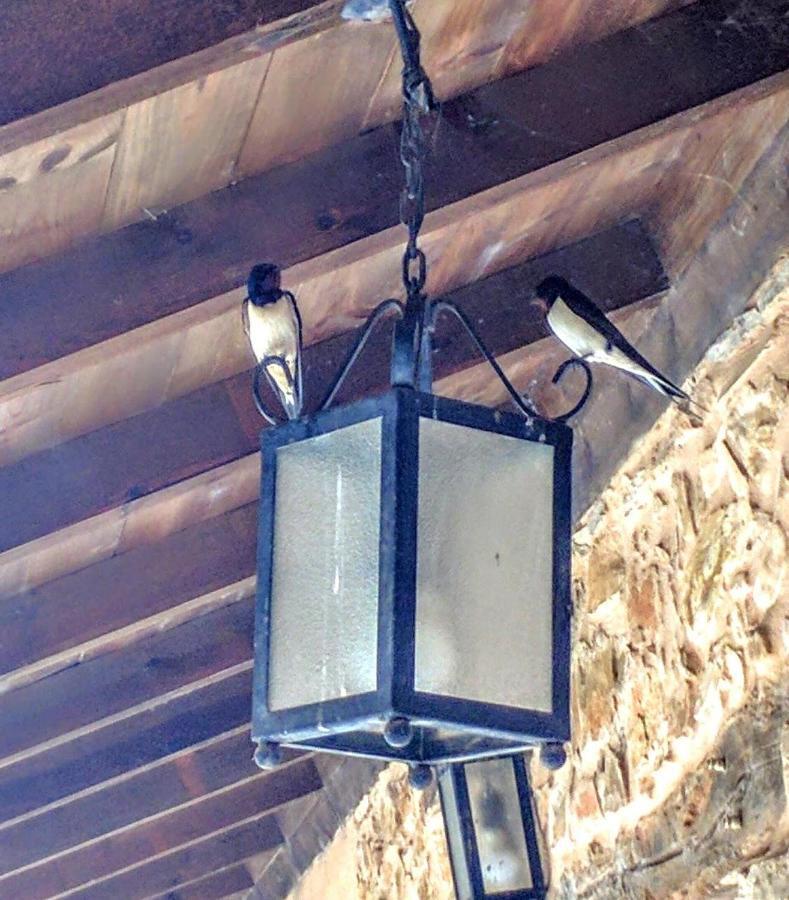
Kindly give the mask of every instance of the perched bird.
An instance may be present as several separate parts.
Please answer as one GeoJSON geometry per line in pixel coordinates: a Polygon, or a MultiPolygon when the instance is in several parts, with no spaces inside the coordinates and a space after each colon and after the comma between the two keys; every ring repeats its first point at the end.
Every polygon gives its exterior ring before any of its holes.
{"type": "Polygon", "coordinates": [[[253,267],[248,279],[248,298],[244,300],[242,307],[242,319],[245,331],[258,364],[263,366],[289,418],[293,419],[301,415],[301,321],[294,297],[290,292],[281,290],[279,269],[275,264],[263,263],[253,267]]]}
{"type": "Polygon", "coordinates": [[[681,404],[691,403],[689,396],[652,366],[628,341],[616,327],[590,299],[559,276],[548,276],[536,287],[536,295],[543,302],[547,322],[553,334],[577,356],[590,362],[604,363],[626,372],[665,396],[681,404]]]}

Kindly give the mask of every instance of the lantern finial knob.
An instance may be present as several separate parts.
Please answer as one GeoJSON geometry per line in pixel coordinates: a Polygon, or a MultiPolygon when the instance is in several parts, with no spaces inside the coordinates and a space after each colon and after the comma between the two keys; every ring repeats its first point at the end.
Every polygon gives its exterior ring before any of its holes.
{"type": "Polygon", "coordinates": [[[389,720],[384,729],[384,738],[386,742],[390,747],[398,749],[406,747],[411,741],[413,737],[413,728],[407,718],[403,717],[394,717],[389,720]]]}
{"type": "Polygon", "coordinates": [[[280,764],[282,760],[282,754],[280,745],[274,742],[268,741],[258,743],[254,756],[254,760],[257,766],[264,770],[269,770],[274,768],[280,764]]]}
{"type": "Polygon", "coordinates": [[[550,770],[558,770],[564,765],[567,759],[566,751],[561,743],[545,743],[540,750],[540,760],[541,764],[550,770]]]}
{"type": "Polygon", "coordinates": [[[412,788],[420,791],[426,789],[432,781],[433,777],[433,773],[430,766],[421,764],[410,767],[409,778],[409,783],[412,788]]]}

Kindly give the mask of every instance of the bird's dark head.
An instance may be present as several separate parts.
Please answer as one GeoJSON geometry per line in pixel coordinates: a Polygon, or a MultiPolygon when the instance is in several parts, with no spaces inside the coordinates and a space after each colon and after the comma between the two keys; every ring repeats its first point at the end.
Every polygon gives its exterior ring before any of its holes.
{"type": "Polygon", "coordinates": [[[255,305],[260,306],[274,302],[281,297],[281,272],[278,266],[272,263],[261,263],[253,267],[248,278],[247,285],[249,298],[255,305]]]}
{"type": "Polygon", "coordinates": [[[559,276],[551,275],[542,280],[537,286],[535,290],[536,297],[543,301],[549,311],[557,298],[568,293],[569,285],[567,281],[559,276]]]}

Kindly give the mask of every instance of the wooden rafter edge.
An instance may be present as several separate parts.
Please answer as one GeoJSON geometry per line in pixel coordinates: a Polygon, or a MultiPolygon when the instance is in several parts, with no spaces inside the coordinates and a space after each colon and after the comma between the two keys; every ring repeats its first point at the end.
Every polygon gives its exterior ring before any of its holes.
{"type": "MultiPolygon", "coordinates": [[[[9,597],[118,554],[130,551],[142,543],[164,537],[185,527],[254,501],[258,494],[260,471],[259,455],[255,453],[91,517],[0,554],[0,597],[9,597]]],[[[0,678],[0,694],[3,683],[0,678]]]]}
{"type": "MultiPolygon", "coordinates": [[[[426,221],[425,244],[431,263],[429,290],[440,294],[578,237],[652,204],[663,180],[682,162],[686,141],[692,137],[721,139],[720,120],[730,120],[734,128],[742,111],[757,110],[772,129],[789,85],[789,75],[782,73],[709,103],[436,211],[426,221]]],[[[242,293],[238,289],[6,381],[0,388],[0,463],[6,465],[26,455],[155,406],[246,369],[250,361],[237,315],[242,293]]],[[[393,228],[287,270],[285,281],[296,290],[302,309],[307,343],[318,341],[359,323],[379,297],[398,294],[401,229],[393,228]]]]}
{"type": "Polygon", "coordinates": [[[172,61],[23,119],[0,127],[0,155],[34,143],[177,87],[246,61],[256,56],[262,56],[288,44],[341,24],[340,13],[344,0],[327,0],[285,18],[264,24],[206,49],[172,61]]]}
{"type": "MultiPolygon", "coordinates": [[[[43,511],[28,486],[26,512],[20,506],[0,527],[0,544],[7,543],[9,533],[23,533],[26,513],[45,534],[0,554],[0,631],[9,599],[20,592],[33,592],[30,601],[39,612],[47,603],[49,591],[35,591],[46,583],[138,549],[136,565],[112,576],[126,581],[156,566],[156,557],[141,548],[163,539],[166,559],[175,559],[184,552],[166,544],[166,537],[189,527],[216,561],[215,571],[227,570],[227,563],[250,555],[232,538],[228,554],[221,549],[227,540],[209,528],[194,530],[197,524],[253,501],[257,497],[259,465],[255,450],[260,423],[251,401],[248,375],[242,374],[225,383],[219,396],[195,402],[205,410],[196,427],[214,430],[210,417],[223,406],[234,408],[245,425],[245,434],[230,436],[220,449],[237,456],[239,460],[179,481],[189,470],[179,469],[178,447],[190,438],[175,441],[161,432],[178,420],[179,402],[165,406],[165,417],[143,415],[134,433],[156,433],[177,451],[174,459],[163,461],[167,469],[148,472],[154,480],[176,483],[91,517],[91,499],[79,489],[80,451],[75,445],[69,455],[75,468],[73,477],[56,461],[59,477],[86,500],[77,510],[82,515],[74,525],[52,530],[51,507],[43,511]]],[[[449,295],[473,320],[484,321],[484,335],[489,348],[495,355],[529,343],[544,333],[545,327],[535,309],[524,302],[526,287],[555,270],[574,277],[610,310],[661,291],[668,283],[649,236],[638,220],[630,220],[560,249],[504,271],[449,295]]],[[[354,372],[343,395],[350,398],[385,389],[387,382],[388,331],[385,327],[378,331],[365,356],[368,364],[354,372]]],[[[309,396],[333,374],[356,333],[349,333],[306,350],[304,362],[309,396]]],[[[460,370],[476,361],[476,351],[467,339],[441,322],[433,358],[437,378],[460,370]]],[[[72,578],[54,591],[63,617],[71,618],[63,595],[78,595],[81,609],[110,582],[94,568],[94,582],[72,578]]],[[[93,472],[105,469],[99,454],[127,458],[133,449],[120,452],[109,433],[98,449],[86,450],[93,472]]],[[[112,495],[125,494],[122,480],[119,487],[112,479],[124,478],[124,472],[112,473],[111,466],[101,478],[103,489],[112,495]]],[[[13,468],[0,473],[0,491],[12,498],[13,468]]],[[[173,606],[184,593],[167,580],[158,579],[162,590],[173,593],[173,606]]],[[[11,655],[19,660],[19,649],[8,632],[11,655]]],[[[39,469],[36,481],[46,485],[52,480],[39,469]]],[[[228,539],[239,532],[232,521],[228,539]]],[[[13,604],[18,619],[22,608],[18,602],[13,604]]],[[[67,638],[64,628],[52,629],[67,638]]],[[[115,606],[126,607],[128,599],[115,606]]]]}
{"type": "MultiPolygon", "coordinates": [[[[253,263],[269,257],[285,268],[396,224],[402,175],[396,161],[396,130],[381,126],[311,156],[175,208],[166,214],[83,243],[58,256],[0,275],[0,300],[5,328],[0,331],[0,373],[4,379],[88,347],[237,286],[253,263]],[[40,322],[50,323],[42,340],[40,322]]],[[[427,201],[431,210],[448,204],[742,87],[785,67],[748,31],[729,28],[726,41],[716,35],[727,30],[725,14],[732,0],[711,0],[705,4],[683,9],[593,44],[576,46],[542,65],[472,91],[444,104],[431,143],[427,201]],[[680,69],[666,65],[665,45],[689,61],[680,69]],[[590,72],[594,73],[594,101],[588,97],[590,72]],[[634,66],[640,71],[636,85],[631,84],[634,66]]],[[[79,156],[73,147],[66,160],[79,156]]]]}
{"type": "Polygon", "coordinates": [[[146,863],[157,855],[168,853],[264,814],[273,816],[287,804],[313,794],[322,788],[322,780],[311,754],[290,760],[273,772],[253,774],[170,806],[163,806],[151,815],[136,819],[126,814],[122,826],[108,828],[92,812],[107,804],[107,796],[94,793],[92,809],[89,801],[71,813],[72,828],[65,827],[70,812],[68,803],[57,820],[65,823],[61,830],[40,815],[20,825],[4,826],[0,831],[5,836],[1,859],[0,890],[22,896],[73,889],[86,882],[111,876],[115,872],[146,863]]]}
{"type": "Polygon", "coordinates": [[[119,629],[45,658],[38,662],[14,670],[0,678],[0,697],[8,693],[94,659],[133,645],[148,638],[225,607],[249,600],[255,593],[256,580],[254,575],[241,580],[119,629]]]}

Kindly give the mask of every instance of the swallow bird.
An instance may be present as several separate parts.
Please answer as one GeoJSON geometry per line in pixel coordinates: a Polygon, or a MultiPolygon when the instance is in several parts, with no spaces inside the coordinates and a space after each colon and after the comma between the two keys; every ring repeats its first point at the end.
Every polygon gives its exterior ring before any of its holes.
{"type": "Polygon", "coordinates": [[[281,290],[279,269],[275,264],[263,263],[253,267],[247,282],[248,296],[242,304],[242,322],[258,365],[263,367],[289,418],[294,419],[300,415],[301,407],[301,321],[294,297],[290,292],[281,290]]]}
{"type": "Polygon", "coordinates": [[[546,320],[553,334],[577,356],[590,362],[603,363],[622,370],[677,403],[687,404],[691,401],[688,395],[663,375],[642,356],[596,305],[593,301],[562,278],[557,276],[549,276],[536,287],[536,295],[542,302],[546,312],[546,320]]]}

